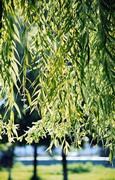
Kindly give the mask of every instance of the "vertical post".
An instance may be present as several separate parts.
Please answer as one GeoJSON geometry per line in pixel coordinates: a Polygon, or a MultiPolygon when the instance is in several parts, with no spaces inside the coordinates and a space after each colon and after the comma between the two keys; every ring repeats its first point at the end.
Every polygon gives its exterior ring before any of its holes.
{"type": "Polygon", "coordinates": [[[66,156],[64,152],[64,148],[62,148],[62,157],[63,171],[63,180],[68,180],[67,167],[67,161],[66,156]]]}

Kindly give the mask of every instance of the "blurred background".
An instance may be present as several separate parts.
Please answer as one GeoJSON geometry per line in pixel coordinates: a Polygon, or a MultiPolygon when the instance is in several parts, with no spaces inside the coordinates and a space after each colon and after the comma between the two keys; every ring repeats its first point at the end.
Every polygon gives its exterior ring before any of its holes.
{"type": "Polygon", "coordinates": [[[14,144],[6,143],[4,137],[4,143],[2,139],[0,146],[0,180],[55,180],[57,177],[57,180],[89,180],[89,178],[96,180],[115,180],[115,160],[112,165],[109,162],[109,150],[104,150],[101,145],[96,146],[94,145],[90,146],[90,138],[85,138],[81,150],[71,146],[71,148],[66,157],[61,147],[57,148],[53,148],[51,154],[47,149],[51,140],[48,138],[44,140],[40,141],[40,143],[36,144],[28,145],[24,143],[16,143],[14,144]]]}

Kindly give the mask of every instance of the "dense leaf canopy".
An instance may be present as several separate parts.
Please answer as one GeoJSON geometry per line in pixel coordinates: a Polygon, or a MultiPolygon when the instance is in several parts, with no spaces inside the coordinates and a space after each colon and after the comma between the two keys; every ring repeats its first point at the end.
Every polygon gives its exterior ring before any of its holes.
{"type": "Polygon", "coordinates": [[[50,149],[53,145],[58,146],[60,143],[65,145],[65,151],[67,151],[69,145],[66,139],[69,137],[73,144],[80,146],[85,136],[90,136],[98,142],[102,141],[105,146],[110,148],[111,152],[111,158],[113,158],[113,153],[115,140],[114,105],[114,79],[115,75],[114,56],[114,43],[115,39],[114,34],[114,15],[115,5],[113,0],[38,0],[1,0],[2,8],[0,30],[1,39],[0,40],[0,95],[4,102],[6,110],[5,114],[1,116],[0,127],[0,134],[7,133],[10,141],[12,141],[19,137],[17,131],[18,126],[15,123],[15,114],[18,113],[19,117],[29,109],[31,112],[36,110],[40,119],[20,138],[26,138],[27,142],[38,141],[47,135],[51,135],[51,144],[50,149]],[[23,102],[23,109],[18,105],[18,98],[23,102]]]}

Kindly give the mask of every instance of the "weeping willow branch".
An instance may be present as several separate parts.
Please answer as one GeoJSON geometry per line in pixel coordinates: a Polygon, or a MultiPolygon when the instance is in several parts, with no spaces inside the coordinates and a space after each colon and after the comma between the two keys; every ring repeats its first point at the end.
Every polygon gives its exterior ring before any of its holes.
{"type": "Polygon", "coordinates": [[[37,141],[47,135],[50,135],[52,139],[50,149],[55,144],[56,146],[60,144],[66,144],[65,149],[69,148],[69,146],[66,138],[69,137],[75,145],[80,146],[85,136],[92,136],[93,139],[97,139],[97,143],[100,141],[105,141],[104,146],[109,147],[111,151],[111,160],[113,157],[114,145],[115,141],[114,136],[114,131],[115,127],[114,122],[114,52],[114,11],[114,6],[112,2],[108,3],[104,0],[66,1],[62,0],[50,1],[26,1],[22,0],[14,1],[8,1],[8,3],[4,0],[1,35],[1,45],[0,56],[1,60],[0,71],[0,79],[2,86],[1,97],[5,92],[6,96],[5,100],[7,112],[4,120],[8,125],[7,133],[10,140],[13,140],[18,137],[16,122],[15,123],[16,112],[21,117],[28,109],[32,112],[37,111],[41,121],[39,119],[21,138],[25,138],[28,142],[37,141]],[[21,103],[19,106],[19,99],[21,103]]]}

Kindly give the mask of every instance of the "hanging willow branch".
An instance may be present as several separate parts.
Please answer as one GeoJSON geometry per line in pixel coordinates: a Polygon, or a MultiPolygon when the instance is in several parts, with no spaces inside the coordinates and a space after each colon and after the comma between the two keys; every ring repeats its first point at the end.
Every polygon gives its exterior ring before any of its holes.
{"type": "Polygon", "coordinates": [[[20,116],[26,111],[25,107],[31,111],[36,110],[41,118],[41,121],[36,122],[21,138],[26,138],[27,142],[37,141],[46,136],[46,134],[50,135],[52,139],[50,149],[53,145],[66,144],[65,149],[68,149],[69,145],[67,141],[68,137],[75,145],[80,146],[85,136],[90,136],[98,142],[103,141],[105,146],[110,148],[111,152],[111,159],[113,158],[114,146],[115,141],[114,136],[115,129],[114,120],[114,65],[114,3],[111,1],[99,0],[89,1],[91,0],[77,1],[70,0],[68,1],[61,0],[29,1],[20,0],[16,1],[6,1],[4,0],[1,35],[1,45],[0,56],[1,60],[0,69],[1,93],[1,97],[4,98],[3,94],[5,93],[6,110],[7,110],[6,116],[4,116],[4,122],[9,124],[7,126],[7,131],[9,139],[12,140],[17,137],[17,127],[15,124],[15,115],[17,111],[20,116]],[[23,102],[21,107],[19,106],[18,101],[19,99],[23,102]]]}

